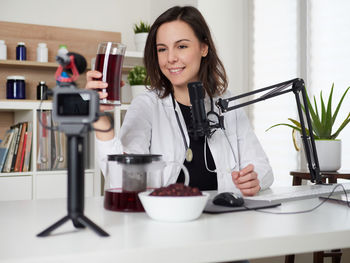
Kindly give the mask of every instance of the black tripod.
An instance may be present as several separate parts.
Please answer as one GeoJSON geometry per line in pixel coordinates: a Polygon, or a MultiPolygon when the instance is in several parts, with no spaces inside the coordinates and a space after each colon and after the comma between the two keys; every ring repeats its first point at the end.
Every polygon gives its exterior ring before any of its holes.
{"type": "Polygon", "coordinates": [[[68,214],[48,228],[41,232],[36,236],[40,237],[44,237],[49,235],[50,233],[70,219],[72,220],[73,224],[76,228],[82,228],[87,227],[91,229],[101,236],[108,236],[110,235],[103,230],[84,215],[84,162],[83,153],[84,149],[83,138],[81,135],[71,134],[67,135],[68,143],[67,141],[68,149],[68,202],[67,204],[68,214]]]}

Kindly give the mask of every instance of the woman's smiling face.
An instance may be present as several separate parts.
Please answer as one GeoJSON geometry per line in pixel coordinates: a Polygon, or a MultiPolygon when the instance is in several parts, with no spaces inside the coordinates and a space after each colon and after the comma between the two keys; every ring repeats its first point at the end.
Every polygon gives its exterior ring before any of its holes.
{"type": "Polygon", "coordinates": [[[206,57],[208,50],[208,46],[205,44],[199,41],[191,27],[187,23],[177,19],[176,21],[168,22],[161,25],[158,29],[156,38],[156,42],[159,66],[162,72],[172,84],[174,89],[180,89],[187,88],[188,82],[198,81],[198,75],[202,57],[206,57]]]}

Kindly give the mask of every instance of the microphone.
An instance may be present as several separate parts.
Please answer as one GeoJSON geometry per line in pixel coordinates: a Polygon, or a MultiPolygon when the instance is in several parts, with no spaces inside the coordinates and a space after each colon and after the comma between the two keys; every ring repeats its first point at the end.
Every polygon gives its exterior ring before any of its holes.
{"type": "Polygon", "coordinates": [[[205,93],[203,86],[201,82],[192,82],[188,84],[188,88],[190,99],[192,105],[191,110],[192,120],[192,124],[189,130],[190,135],[193,135],[194,139],[198,139],[198,137],[211,136],[211,130],[205,109],[204,102],[205,93]]]}
{"type": "Polygon", "coordinates": [[[79,74],[83,74],[86,69],[87,65],[86,59],[81,55],[77,53],[71,52],[66,51],[68,50],[59,50],[57,56],[56,55],[56,60],[59,65],[55,75],[57,81],[59,82],[70,83],[75,81],[79,76],[79,74]],[[73,75],[72,76],[72,77],[62,75],[63,70],[64,71],[65,71],[73,75]]]}
{"type": "Polygon", "coordinates": [[[70,64],[71,66],[74,59],[74,63],[78,70],[79,74],[81,74],[86,70],[87,64],[86,59],[81,55],[77,53],[72,52],[68,52],[64,50],[59,50],[59,51],[56,57],[56,61],[64,68],[67,68],[69,73],[73,74],[70,68],[70,64]],[[73,56],[73,60],[72,58],[73,56]]]}

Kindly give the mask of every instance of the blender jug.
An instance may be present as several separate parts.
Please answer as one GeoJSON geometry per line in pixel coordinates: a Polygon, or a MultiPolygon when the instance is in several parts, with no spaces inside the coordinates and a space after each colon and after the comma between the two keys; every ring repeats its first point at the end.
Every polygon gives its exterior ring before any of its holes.
{"type": "Polygon", "coordinates": [[[144,191],[166,186],[177,181],[178,169],[172,169],[164,181],[163,173],[166,167],[175,166],[179,167],[184,170],[185,178],[185,185],[188,185],[189,181],[188,171],[184,165],[176,162],[166,162],[162,160],[161,155],[143,154],[119,154],[115,155],[108,155],[108,161],[106,179],[104,206],[107,210],[137,212],[143,212],[144,210],[137,194],[144,191]]]}

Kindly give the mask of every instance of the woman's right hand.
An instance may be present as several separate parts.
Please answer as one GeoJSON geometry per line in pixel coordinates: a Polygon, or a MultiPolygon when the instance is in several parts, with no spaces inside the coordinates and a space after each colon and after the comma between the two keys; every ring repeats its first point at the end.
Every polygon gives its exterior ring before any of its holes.
{"type": "MultiPolygon", "coordinates": [[[[97,91],[99,95],[99,98],[102,99],[107,98],[108,94],[107,92],[102,92],[102,89],[106,89],[108,85],[108,83],[98,80],[94,80],[102,77],[102,73],[98,71],[94,70],[95,71],[88,71],[86,75],[86,78],[87,80],[85,88],[88,89],[92,89],[97,91]]],[[[113,110],[114,106],[104,105],[100,105],[100,111],[113,110]]]]}
{"type": "MultiPolygon", "coordinates": [[[[94,80],[102,77],[102,73],[98,71],[88,71],[86,75],[87,82],[85,88],[88,89],[96,90],[98,92],[100,100],[101,99],[103,99],[107,97],[107,92],[102,92],[102,88],[103,89],[107,88],[108,84],[105,82],[97,80],[94,80]]],[[[101,116],[98,121],[94,122],[93,125],[95,129],[106,130],[110,128],[111,124],[109,120],[106,116],[101,116]]],[[[95,133],[97,138],[101,140],[111,140],[114,136],[114,130],[110,130],[112,131],[106,132],[96,131],[95,133]]],[[[114,106],[104,105],[100,105],[100,110],[101,112],[114,109],[114,106]]]]}

